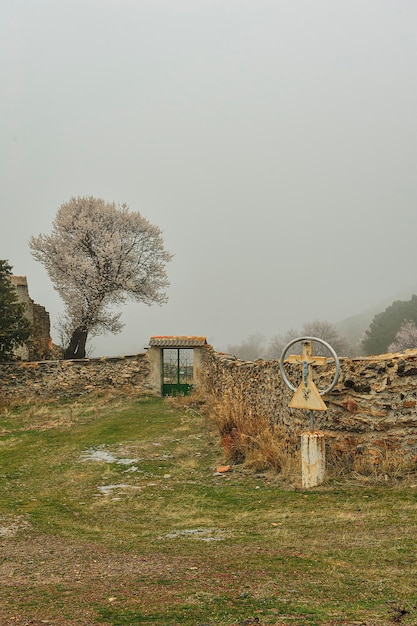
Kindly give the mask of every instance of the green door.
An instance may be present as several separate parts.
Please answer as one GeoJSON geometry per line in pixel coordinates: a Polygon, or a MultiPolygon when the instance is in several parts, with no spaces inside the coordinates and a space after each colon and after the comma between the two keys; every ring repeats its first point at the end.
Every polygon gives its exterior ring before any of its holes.
{"type": "Polygon", "coordinates": [[[178,394],[187,395],[192,388],[193,380],[193,348],[167,348],[162,350],[162,365],[163,379],[162,392],[164,396],[169,395],[176,395],[178,394]]]}

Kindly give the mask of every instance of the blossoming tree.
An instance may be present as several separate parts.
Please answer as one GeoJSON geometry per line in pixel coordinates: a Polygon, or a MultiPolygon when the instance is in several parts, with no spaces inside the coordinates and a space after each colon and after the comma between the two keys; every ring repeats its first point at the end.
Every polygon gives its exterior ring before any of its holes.
{"type": "Polygon", "coordinates": [[[85,358],[88,335],[96,335],[106,332],[118,333],[123,326],[120,320],[120,313],[115,313],[113,307],[124,303],[130,299],[150,305],[154,303],[161,304],[168,301],[164,289],[169,285],[166,272],[166,265],[173,256],[165,250],[161,230],[137,212],[131,212],[125,204],[108,203],[98,197],[72,197],[58,209],[52,228],[51,234],[32,237],[29,243],[34,258],[43,264],[56,290],[65,303],[64,326],[69,340],[63,358],[85,358]]]}
{"type": "Polygon", "coordinates": [[[407,319],[398,330],[394,340],[388,347],[388,352],[400,352],[409,349],[417,348],[417,328],[414,322],[407,319]]]}

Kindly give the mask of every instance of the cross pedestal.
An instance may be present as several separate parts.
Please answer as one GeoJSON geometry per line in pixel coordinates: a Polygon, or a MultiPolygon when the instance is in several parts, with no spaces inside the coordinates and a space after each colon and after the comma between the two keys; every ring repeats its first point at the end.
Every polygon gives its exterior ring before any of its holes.
{"type": "Polygon", "coordinates": [[[324,434],[319,432],[306,432],[301,435],[301,453],[302,475],[302,487],[308,489],[319,485],[323,482],[325,473],[325,443],[324,434]]]}

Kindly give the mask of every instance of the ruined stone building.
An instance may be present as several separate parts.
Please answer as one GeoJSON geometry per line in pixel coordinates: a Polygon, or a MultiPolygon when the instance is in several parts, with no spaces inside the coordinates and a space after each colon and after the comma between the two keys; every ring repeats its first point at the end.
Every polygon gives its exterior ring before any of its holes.
{"type": "Polygon", "coordinates": [[[11,281],[17,292],[18,298],[25,306],[25,312],[32,325],[32,332],[28,342],[16,350],[16,356],[22,360],[30,361],[45,360],[51,358],[52,350],[52,340],[50,334],[50,316],[43,306],[37,304],[30,298],[26,276],[11,276],[11,281]]]}

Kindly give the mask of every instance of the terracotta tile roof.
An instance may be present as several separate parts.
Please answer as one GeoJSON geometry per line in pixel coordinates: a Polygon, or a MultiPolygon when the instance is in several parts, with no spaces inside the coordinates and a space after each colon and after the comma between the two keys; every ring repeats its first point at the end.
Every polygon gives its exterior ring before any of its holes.
{"type": "Polygon", "coordinates": [[[197,347],[207,345],[206,337],[202,336],[153,336],[150,338],[149,345],[152,347],[174,347],[178,348],[185,347],[197,347]]]}

